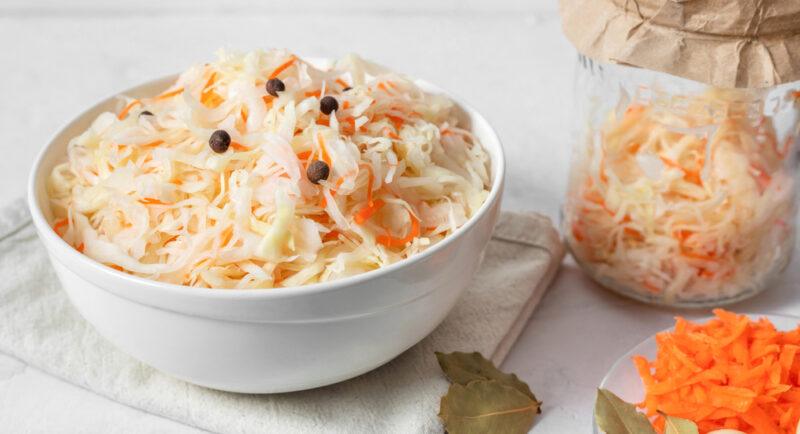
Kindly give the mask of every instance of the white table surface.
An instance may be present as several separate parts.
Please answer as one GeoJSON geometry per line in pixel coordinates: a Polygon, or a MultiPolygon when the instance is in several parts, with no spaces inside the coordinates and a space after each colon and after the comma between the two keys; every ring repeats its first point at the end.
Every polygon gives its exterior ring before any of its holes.
{"type": "MultiPolygon", "coordinates": [[[[68,3],[55,0],[3,0],[0,9],[0,205],[24,194],[27,173],[36,153],[61,124],[98,99],[149,78],[175,72],[196,61],[208,59],[219,46],[244,50],[259,47],[286,47],[305,55],[339,56],[352,51],[409,74],[441,85],[468,100],[492,122],[503,140],[508,156],[508,186],[504,204],[505,209],[541,211],[555,219],[565,187],[569,155],[569,126],[575,51],[561,34],[555,0],[466,0],[429,1],[301,0],[272,5],[254,0],[236,2],[143,0],[123,3],[77,0],[68,3]]],[[[650,307],[612,295],[588,281],[569,259],[503,367],[519,374],[544,401],[544,410],[533,429],[534,433],[590,433],[595,388],[612,363],[632,346],[654,332],[670,325],[674,314],[704,315],[708,312],[681,312],[650,307]]],[[[192,428],[121,405],[52,377],[9,356],[0,354],[0,432],[18,433],[61,432],[99,433],[198,432],[192,428]]],[[[780,284],[755,299],[732,306],[736,311],[800,314],[800,273],[795,260],[780,284]]]]}

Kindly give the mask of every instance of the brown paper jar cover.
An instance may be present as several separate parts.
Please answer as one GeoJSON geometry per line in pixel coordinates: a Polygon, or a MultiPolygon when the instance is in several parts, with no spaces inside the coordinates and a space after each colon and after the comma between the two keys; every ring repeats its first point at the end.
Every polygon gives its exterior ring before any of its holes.
{"type": "Polygon", "coordinates": [[[800,80],[800,0],[560,0],[562,23],[565,34],[581,53],[597,60],[634,66],[667,73],[724,88],[763,88],[800,80]]]}

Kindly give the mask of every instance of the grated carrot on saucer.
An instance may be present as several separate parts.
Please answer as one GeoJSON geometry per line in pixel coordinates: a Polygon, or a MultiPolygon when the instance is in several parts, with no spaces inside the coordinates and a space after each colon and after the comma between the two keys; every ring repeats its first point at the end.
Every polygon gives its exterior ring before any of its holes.
{"type": "Polygon", "coordinates": [[[676,416],[694,421],[702,434],[724,428],[739,430],[749,434],[773,434],[794,433],[800,418],[800,328],[787,332],[778,331],[770,321],[765,318],[754,321],[745,316],[716,308],[715,318],[704,324],[695,324],[678,316],[673,331],[656,334],[657,358],[652,362],[641,356],[634,356],[633,361],[645,387],[645,399],[638,405],[652,418],[654,427],[662,433],[664,428],[664,415],[676,416]]]}

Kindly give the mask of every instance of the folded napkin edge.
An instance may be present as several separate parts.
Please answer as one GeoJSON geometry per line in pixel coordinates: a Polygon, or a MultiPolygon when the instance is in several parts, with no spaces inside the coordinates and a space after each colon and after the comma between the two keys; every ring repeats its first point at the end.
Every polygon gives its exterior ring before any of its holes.
{"type": "Polygon", "coordinates": [[[563,256],[563,252],[559,253],[563,248],[560,236],[549,217],[539,213],[530,211],[519,212],[511,211],[502,211],[491,237],[496,240],[517,243],[541,248],[557,256],[563,256]]]}
{"type": "MultiPolygon", "coordinates": [[[[550,257],[545,271],[537,282],[535,287],[531,290],[530,295],[514,320],[509,327],[505,335],[499,341],[491,355],[491,360],[496,366],[500,366],[505,360],[507,356],[519,338],[544,295],[556,277],[560,269],[560,265],[566,253],[565,249],[560,242],[553,247],[548,248],[537,246],[545,250],[550,257]]],[[[555,231],[551,226],[548,230],[555,231]]]]}

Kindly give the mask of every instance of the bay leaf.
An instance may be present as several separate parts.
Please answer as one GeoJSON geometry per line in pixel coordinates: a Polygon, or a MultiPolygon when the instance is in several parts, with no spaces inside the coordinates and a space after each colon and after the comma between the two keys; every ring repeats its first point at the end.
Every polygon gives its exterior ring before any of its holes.
{"type": "Polygon", "coordinates": [[[635,405],[626,402],[613,393],[605,389],[598,389],[595,407],[595,418],[597,423],[601,430],[607,434],[656,434],[656,432],[645,415],[637,411],[635,405]]]}
{"type": "Polygon", "coordinates": [[[439,352],[435,352],[437,359],[441,368],[452,383],[466,385],[472,381],[479,380],[495,380],[503,384],[514,388],[536,401],[536,398],[527,384],[519,379],[515,374],[507,374],[497,369],[492,362],[483,357],[479,352],[466,353],[462,352],[455,352],[447,354],[439,352]]]}
{"type": "Polygon", "coordinates": [[[441,400],[439,416],[443,421],[448,434],[527,434],[533,424],[534,417],[541,411],[539,402],[516,389],[497,380],[474,380],[465,385],[457,383],[452,384],[447,393],[441,400]]]}
{"type": "Polygon", "coordinates": [[[665,434],[699,434],[699,430],[697,425],[693,421],[673,416],[664,415],[665,419],[665,434]]]}

